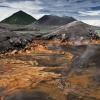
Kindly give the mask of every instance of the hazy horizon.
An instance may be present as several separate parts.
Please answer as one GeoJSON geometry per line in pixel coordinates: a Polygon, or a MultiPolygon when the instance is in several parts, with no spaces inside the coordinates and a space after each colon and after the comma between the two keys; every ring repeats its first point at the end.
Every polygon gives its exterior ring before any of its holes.
{"type": "Polygon", "coordinates": [[[46,0],[16,0],[18,1],[14,0],[3,0],[1,1],[0,2],[0,21],[10,16],[14,13],[20,10],[21,10],[31,15],[37,19],[38,19],[44,15],[52,15],[67,16],[71,16],[77,19],[78,20],[82,21],[88,24],[96,26],[100,26],[100,0],[50,0],[52,1],[46,0]]]}

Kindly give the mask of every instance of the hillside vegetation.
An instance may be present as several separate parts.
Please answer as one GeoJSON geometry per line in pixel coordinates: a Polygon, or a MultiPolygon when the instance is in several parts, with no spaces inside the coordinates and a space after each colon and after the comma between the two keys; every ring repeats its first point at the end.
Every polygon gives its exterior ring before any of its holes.
{"type": "Polygon", "coordinates": [[[13,24],[26,25],[33,23],[35,20],[36,22],[36,19],[30,15],[22,11],[19,11],[15,13],[14,14],[0,22],[2,23],[13,24]]]}

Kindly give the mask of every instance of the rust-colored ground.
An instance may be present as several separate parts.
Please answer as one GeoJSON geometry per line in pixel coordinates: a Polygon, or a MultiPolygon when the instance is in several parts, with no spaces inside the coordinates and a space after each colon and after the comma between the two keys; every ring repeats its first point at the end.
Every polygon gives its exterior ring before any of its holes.
{"type": "MultiPolygon", "coordinates": [[[[73,70],[69,66],[71,63],[73,58],[77,52],[78,51],[73,51],[73,53],[70,49],[70,44],[72,49],[73,47],[73,43],[62,43],[55,41],[46,41],[36,40],[38,41],[33,41],[33,43],[26,47],[25,50],[21,50],[19,51],[15,50],[9,53],[0,56],[0,100],[100,100],[100,68],[99,70],[100,65],[97,65],[98,67],[93,66],[85,69],[81,69],[81,68],[73,70]],[[44,98],[41,98],[40,94],[42,93],[45,94],[44,98]],[[67,46],[66,49],[62,47],[67,46]],[[35,97],[34,95],[35,92],[35,97]]],[[[99,41],[97,42],[93,41],[92,43],[99,43],[99,41]]]]}

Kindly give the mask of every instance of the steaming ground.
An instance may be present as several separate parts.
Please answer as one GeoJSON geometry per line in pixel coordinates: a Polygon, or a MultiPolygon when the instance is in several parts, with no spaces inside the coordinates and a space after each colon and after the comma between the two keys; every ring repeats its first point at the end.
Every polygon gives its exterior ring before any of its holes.
{"type": "Polygon", "coordinates": [[[1,55],[0,64],[1,64],[0,71],[0,85],[1,89],[0,94],[1,100],[29,100],[33,99],[40,100],[99,100],[100,98],[99,92],[100,82],[100,67],[99,69],[100,63],[99,61],[100,57],[100,45],[98,44],[77,45],[68,44],[51,41],[44,40],[34,40],[24,51],[22,50],[14,52],[9,52],[9,53],[5,55],[1,55]]]}

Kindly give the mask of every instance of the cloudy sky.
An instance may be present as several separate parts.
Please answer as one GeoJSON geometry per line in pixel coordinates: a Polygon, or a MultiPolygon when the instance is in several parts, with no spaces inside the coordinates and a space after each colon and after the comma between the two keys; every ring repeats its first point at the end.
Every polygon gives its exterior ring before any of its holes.
{"type": "Polygon", "coordinates": [[[38,19],[39,18],[46,14],[50,14],[64,16],[72,16],[77,19],[80,20],[81,20],[89,24],[93,25],[100,26],[100,0],[0,0],[0,21],[14,13],[20,10],[22,10],[28,13],[29,14],[30,14],[34,17],[38,19]]]}

